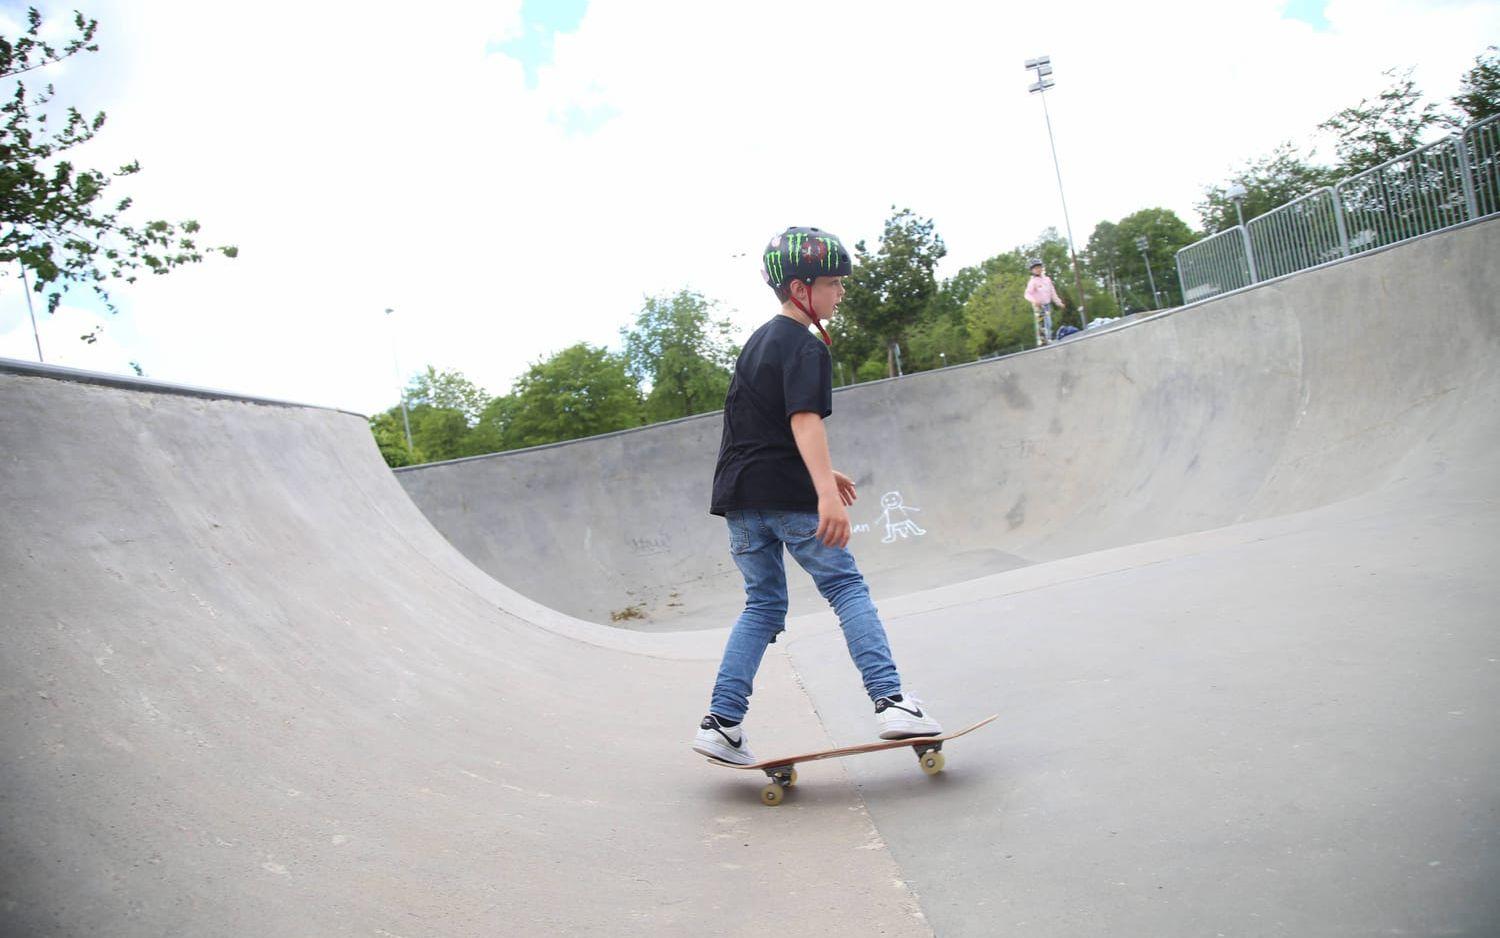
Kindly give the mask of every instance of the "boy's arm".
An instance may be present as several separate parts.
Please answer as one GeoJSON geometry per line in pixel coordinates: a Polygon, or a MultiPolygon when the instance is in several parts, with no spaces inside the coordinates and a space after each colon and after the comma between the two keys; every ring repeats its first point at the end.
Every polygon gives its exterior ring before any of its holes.
{"type": "Polygon", "coordinates": [[[816,536],[826,546],[843,548],[847,545],[851,532],[851,526],[832,464],[823,419],[819,413],[805,411],[793,414],[790,419],[792,432],[800,454],[811,476],[818,498],[819,523],[816,536]]]}

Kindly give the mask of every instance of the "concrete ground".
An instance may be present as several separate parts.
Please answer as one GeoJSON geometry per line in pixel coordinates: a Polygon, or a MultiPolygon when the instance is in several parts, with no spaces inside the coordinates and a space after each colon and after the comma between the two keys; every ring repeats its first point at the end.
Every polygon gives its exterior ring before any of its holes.
{"type": "MultiPolygon", "coordinates": [[[[734,604],[718,527],[702,518],[701,443],[717,439],[712,418],[393,477],[357,416],[0,362],[0,933],[7,935],[746,935],[793,929],[833,935],[1496,935],[1500,926],[1500,622],[1494,560],[1500,553],[1499,224],[1490,221],[1027,354],[840,392],[833,427],[835,456],[862,481],[862,507],[896,491],[924,533],[891,534],[876,508],[858,542],[907,683],[951,726],[999,712],[997,723],[950,745],[946,773],[928,778],[902,750],[809,765],[783,807],[760,806],[755,776],[710,768],[688,750],[734,604]],[[603,625],[622,597],[646,611],[645,631],[603,625]],[[518,507],[537,524],[495,527],[518,507]]],[[[761,755],[868,740],[874,724],[832,618],[803,596],[759,680],[748,732],[761,755]]]]}

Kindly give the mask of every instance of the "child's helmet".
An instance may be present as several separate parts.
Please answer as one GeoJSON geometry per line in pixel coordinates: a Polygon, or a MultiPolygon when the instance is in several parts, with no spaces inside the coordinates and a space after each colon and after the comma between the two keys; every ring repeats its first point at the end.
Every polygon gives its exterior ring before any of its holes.
{"type": "Polygon", "coordinates": [[[763,277],[783,303],[790,297],[789,284],[794,280],[801,280],[809,285],[818,276],[849,276],[852,268],[850,255],[836,236],[813,227],[791,227],[772,239],[764,251],[762,269],[763,277]]]}
{"type": "Polygon", "coordinates": [[[1044,261],[1039,258],[1029,258],[1027,265],[1028,270],[1029,270],[1038,266],[1044,266],[1044,261]]]}

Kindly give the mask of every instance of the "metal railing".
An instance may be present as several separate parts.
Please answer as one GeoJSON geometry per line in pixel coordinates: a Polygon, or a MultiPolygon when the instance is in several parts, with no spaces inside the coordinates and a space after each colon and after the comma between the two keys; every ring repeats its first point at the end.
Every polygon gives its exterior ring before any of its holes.
{"type": "Polygon", "coordinates": [[[1469,173],[1473,183],[1476,217],[1483,217],[1500,212],[1500,114],[1472,125],[1463,132],[1462,139],[1468,160],[1469,173]]]}
{"type": "Polygon", "coordinates": [[[1176,258],[1184,302],[1191,302],[1500,212],[1500,119],[1499,115],[1471,125],[1456,133],[1301,197],[1253,219],[1178,250],[1176,258]]]}
{"type": "Polygon", "coordinates": [[[1255,283],[1249,268],[1249,257],[1243,228],[1236,226],[1177,251],[1176,259],[1179,281],[1183,289],[1183,302],[1188,303],[1255,283]]]}
{"type": "Polygon", "coordinates": [[[1460,138],[1453,136],[1402,155],[1337,183],[1334,189],[1343,212],[1350,254],[1381,247],[1457,224],[1473,217],[1470,185],[1460,138]]]}
{"type": "Polygon", "coordinates": [[[1337,194],[1333,188],[1325,187],[1250,220],[1246,225],[1252,255],[1255,259],[1257,279],[1269,279],[1345,256],[1348,251],[1342,216],[1338,209],[1337,194]]]}

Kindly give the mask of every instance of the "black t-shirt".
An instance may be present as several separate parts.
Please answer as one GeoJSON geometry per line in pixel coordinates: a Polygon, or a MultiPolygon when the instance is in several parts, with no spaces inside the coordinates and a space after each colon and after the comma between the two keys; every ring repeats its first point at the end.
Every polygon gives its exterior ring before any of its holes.
{"type": "Polygon", "coordinates": [[[788,316],[778,315],[751,334],[738,358],[725,403],[721,444],[713,482],[711,513],[719,516],[735,510],[758,509],[817,511],[817,493],[792,435],[790,417],[797,412],[814,412],[825,418],[832,413],[832,370],[829,349],[802,325],[788,316]]]}

